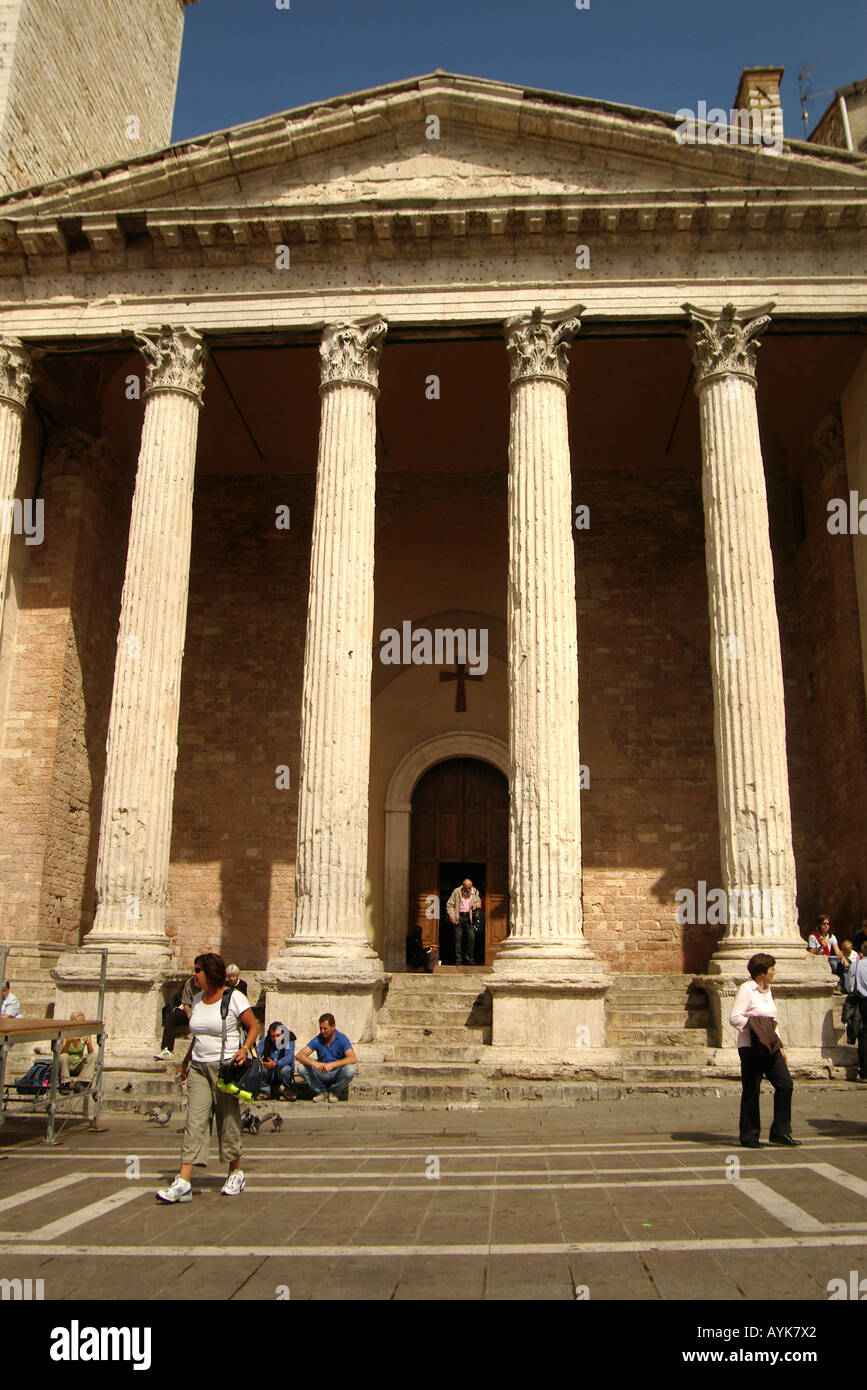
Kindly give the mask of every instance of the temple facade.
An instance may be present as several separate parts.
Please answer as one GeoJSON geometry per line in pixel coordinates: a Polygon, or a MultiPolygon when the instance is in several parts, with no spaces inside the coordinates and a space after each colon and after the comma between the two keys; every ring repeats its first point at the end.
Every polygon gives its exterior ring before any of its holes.
{"type": "Polygon", "coordinates": [[[719,1054],[727,1051],[726,1005],[756,949],[777,957],[776,989],[795,1062],[833,1056],[828,965],[805,952],[805,932],[823,909],[842,938],[866,916],[867,620],[867,157],[855,147],[782,139],[778,68],[746,71],[735,106],[762,119],[718,123],[436,72],[81,171],[63,166],[5,194],[0,213],[0,596],[0,932],[26,1012],[94,1007],[100,949],[108,948],[109,1058],[115,1068],[151,1068],[162,1000],[199,950],[217,949],[265,993],[269,1015],[309,1025],[329,1006],[352,1037],[375,1045],[380,1012],[415,927],[454,969],[446,898],[467,876],[485,902],[476,958],[493,1010],[486,1044],[503,1065],[528,1057],[608,1075],[621,1054],[606,1033],[606,999],[619,974],[695,977],[708,992],[719,1054]]]}

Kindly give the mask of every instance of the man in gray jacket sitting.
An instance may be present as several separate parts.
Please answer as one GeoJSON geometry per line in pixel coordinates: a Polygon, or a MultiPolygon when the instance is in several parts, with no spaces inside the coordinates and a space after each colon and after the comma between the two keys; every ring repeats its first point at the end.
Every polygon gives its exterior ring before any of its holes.
{"type": "Polygon", "coordinates": [[[465,878],[462,884],[453,891],[447,902],[447,912],[454,929],[455,953],[455,965],[474,965],[475,931],[473,921],[473,912],[481,909],[481,898],[470,878],[465,878]]]}

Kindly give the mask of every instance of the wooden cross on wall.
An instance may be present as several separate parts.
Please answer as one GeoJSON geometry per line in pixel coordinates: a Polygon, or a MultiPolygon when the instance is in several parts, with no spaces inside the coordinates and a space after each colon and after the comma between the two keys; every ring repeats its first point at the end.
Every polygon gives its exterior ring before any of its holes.
{"type": "Polygon", "coordinates": [[[482,681],[484,677],[480,675],[467,674],[467,664],[457,664],[455,673],[442,671],[438,675],[440,682],[457,681],[455,712],[467,712],[465,682],[470,681],[482,681]]]}

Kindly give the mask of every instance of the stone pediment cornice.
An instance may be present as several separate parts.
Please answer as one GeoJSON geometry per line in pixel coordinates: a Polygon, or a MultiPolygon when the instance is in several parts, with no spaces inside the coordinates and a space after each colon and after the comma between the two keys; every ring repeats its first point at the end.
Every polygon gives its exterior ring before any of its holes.
{"type": "Polygon", "coordinates": [[[867,158],[790,139],[779,155],[748,146],[679,144],[675,137],[679,119],[666,113],[443,73],[434,74],[283,113],[11,194],[0,200],[0,216],[70,216],[156,206],[199,207],[212,200],[209,191],[236,189],[240,199],[249,180],[259,184],[273,172],[275,185],[299,186],[329,180],[333,164],[368,152],[399,159],[433,114],[439,117],[445,131],[471,139],[482,152],[508,158],[510,151],[532,151],[574,167],[576,179],[588,169],[617,169],[628,187],[630,169],[635,169],[637,186],[646,187],[648,179],[670,193],[675,187],[789,187],[867,186],[867,158]]]}
{"type": "Polygon", "coordinates": [[[849,189],[751,189],[691,190],[496,199],[404,201],[333,208],[276,206],[138,210],[67,217],[49,214],[0,219],[0,274],[12,275],[124,267],[134,270],[180,266],[221,266],[274,263],[277,247],[288,246],[293,257],[309,262],[350,260],[355,256],[390,258],[436,255],[459,257],[486,249],[494,254],[508,240],[514,249],[549,249],[577,239],[597,238],[634,244],[652,233],[654,245],[669,237],[676,246],[687,236],[704,247],[822,244],[828,236],[860,237],[867,226],[867,192],[849,189]]]}

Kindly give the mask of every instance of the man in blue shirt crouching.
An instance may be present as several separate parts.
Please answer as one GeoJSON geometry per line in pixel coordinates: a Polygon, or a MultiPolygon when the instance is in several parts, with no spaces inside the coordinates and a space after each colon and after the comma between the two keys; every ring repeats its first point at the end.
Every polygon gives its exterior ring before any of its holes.
{"type": "Polygon", "coordinates": [[[357,1059],[350,1041],[346,1035],[336,1030],[334,1015],[326,1013],[319,1017],[320,1033],[296,1055],[296,1068],[312,1090],[314,1103],[324,1101],[335,1103],[347,1095],[350,1082],[355,1077],[357,1069],[357,1059]]]}

